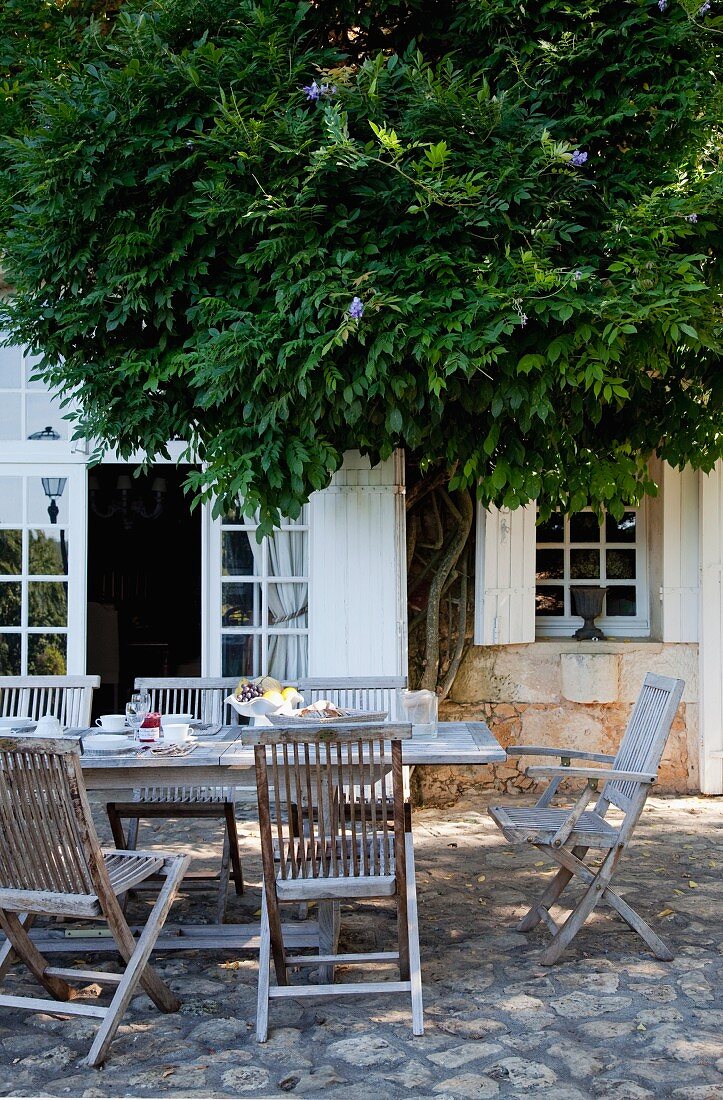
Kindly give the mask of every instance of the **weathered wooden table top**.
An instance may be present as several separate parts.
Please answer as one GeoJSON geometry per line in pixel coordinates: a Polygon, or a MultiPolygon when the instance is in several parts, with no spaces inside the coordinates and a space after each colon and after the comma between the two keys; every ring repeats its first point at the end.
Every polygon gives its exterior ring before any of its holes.
{"type": "MultiPolygon", "coordinates": [[[[136,753],[109,754],[85,753],[82,758],[82,765],[90,786],[103,775],[108,783],[115,777],[117,782],[139,782],[143,776],[143,783],[160,782],[175,782],[180,772],[180,782],[220,781],[224,778],[218,772],[227,772],[225,782],[232,781],[232,771],[252,770],[254,766],[253,744],[244,743],[244,726],[222,726],[199,732],[191,751],[184,755],[167,755],[149,750],[140,750],[136,753]]],[[[402,742],[403,763],[407,766],[432,765],[474,765],[506,761],[506,753],[483,722],[439,722],[434,735],[415,727],[412,738],[402,742]]],[[[77,730],[79,737],[91,731],[77,730]]],[[[360,736],[365,726],[360,724],[360,736]]]]}

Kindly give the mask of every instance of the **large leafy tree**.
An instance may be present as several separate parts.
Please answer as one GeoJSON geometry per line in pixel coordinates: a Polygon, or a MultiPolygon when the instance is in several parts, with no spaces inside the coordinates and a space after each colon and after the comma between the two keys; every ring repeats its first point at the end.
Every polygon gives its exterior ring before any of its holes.
{"type": "Polygon", "coordinates": [[[130,452],[163,452],[169,438],[186,438],[203,465],[190,479],[197,492],[244,500],[268,531],[281,512],[294,516],[311,490],[323,486],[348,446],[381,456],[404,444],[422,468],[443,468],[452,491],[514,507],[536,496],[543,508],[601,506],[617,511],[648,487],[645,462],[651,453],[708,468],[723,450],[721,399],[721,171],[720,21],[709,7],[657,0],[467,0],[456,3],[297,4],[230,0],[163,0],[142,6],[126,4],[111,30],[94,21],[65,48],[53,37],[54,68],[28,81],[2,148],[7,200],[0,230],[1,261],[15,290],[3,318],[13,337],[44,353],[44,377],[80,398],[79,432],[130,452]]]}

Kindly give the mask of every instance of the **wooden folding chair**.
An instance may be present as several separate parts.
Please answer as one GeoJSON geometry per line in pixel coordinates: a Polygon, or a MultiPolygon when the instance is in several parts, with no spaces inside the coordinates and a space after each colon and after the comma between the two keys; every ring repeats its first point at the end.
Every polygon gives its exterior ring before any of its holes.
{"type": "MultiPolygon", "coordinates": [[[[225,920],[230,880],[234,885],[236,895],[242,895],[244,886],[235,811],[235,787],[189,785],[145,787],[134,790],[132,800],[108,802],[106,809],[116,847],[136,849],[140,820],[156,818],[169,820],[185,818],[221,821],[224,830],[220,872],[218,876],[195,874],[187,877],[186,886],[203,887],[218,878],[217,919],[220,924],[225,920]],[[129,821],[127,840],[124,831],[123,820],[129,821]]],[[[164,713],[191,713],[197,720],[214,725],[239,724],[239,714],[223,702],[237,683],[237,678],[180,677],[155,679],[142,677],[135,680],[135,690],[146,690],[150,693],[152,710],[164,713]]]]}
{"type": "Polygon", "coordinates": [[[264,885],[262,901],[257,1018],[257,1040],[263,1043],[267,1039],[269,999],[409,992],[414,1035],[423,1034],[423,1013],[413,841],[403,799],[401,739],[412,736],[409,725],[374,725],[360,732],[360,726],[339,725],[332,728],[258,727],[248,729],[248,739],[254,741],[264,885]],[[396,901],[398,950],[391,952],[337,954],[340,899],[391,897],[396,901]],[[305,903],[319,901],[320,954],[287,956],[283,939],[280,912],[282,903],[305,903]],[[399,981],[333,984],[333,965],[369,963],[398,964],[399,981]],[[288,966],[320,966],[322,979],[329,973],[331,980],[318,985],[289,985],[288,966]],[[395,811],[391,825],[385,811],[390,787],[395,811]],[[274,962],[277,985],[270,986],[270,957],[274,962]],[[298,828],[298,810],[303,807],[304,829],[298,828]],[[389,751],[384,737],[393,737],[389,751]]]}
{"type": "Polygon", "coordinates": [[[534,808],[501,805],[489,806],[489,812],[510,843],[533,845],[561,866],[542,896],[517,925],[518,931],[528,931],[543,921],[554,935],[541,960],[546,966],[555,963],[600,901],[607,903],[644,940],[657,958],[669,961],[675,956],[633,908],[611,889],[610,882],[625,848],[630,842],[652,784],[656,781],[660,761],[684,688],[684,681],[647,673],[616,757],[575,750],[517,746],[509,754],[560,756],[561,763],[558,767],[532,766],[525,773],[532,778],[548,778],[552,781],[534,808]],[[586,892],[561,926],[557,924],[549,911],[575,875],[587,886],[586,892]],[[585,778],[585,788],[571,809],[550,806],[562,779],[585,778]],[[585,857],[590,848],[605,852],[599,867],[595,871],[585,864],[585,857]],[[572,759],[592,759],[609,767],[570,766],[572,759]],[[611,805],[622,812],[622,820],[612,821],[607,818],[611,805]],[[587,810],[602,780],[604,784],[593,810],[587,810]]]}
{"type": "Polygon", "coordinates": [[[78,739],[8,736],[0,738],[0,926],[7,939],[0,949],[0,981],[17,956],[54,999],[0,995],[0,1007],[100,1018],[102,1022],[86,1061],[94,1067],[102,1063],[138,983],[162,1012],[177,1011],[181,1003],[147,962],[181,883],[190,857],[157,852],[102,850],[94,827],[82,777],[78,739]],[[127,968],[120,974],[53,967],[39,951],[27,932],[37,915],[106,921],[127,968]],[[117,896],[159,871],[166,878],[138,942],[126,922],[117,896]],[[72,980],[116,986],[109,1007],[79,1002],[84,993],[68,984],[72,980]]]}

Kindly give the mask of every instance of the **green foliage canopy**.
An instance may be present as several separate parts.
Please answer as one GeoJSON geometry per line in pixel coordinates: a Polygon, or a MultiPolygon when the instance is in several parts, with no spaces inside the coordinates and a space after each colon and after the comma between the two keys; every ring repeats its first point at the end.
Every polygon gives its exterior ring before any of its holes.
{"type": "Polygon", "coordinates": [[[164,453],[168,439],[183,438],[202,464],[188,483],[200,495],[243,500],[267,532],[281,513],[295,517],[311,490],[324,487],[346,448],[357,447],[377,459],[403,444],[425,465],[447,464],[454,488],[476,486],[482,500],[515,507],[537,496],[543,508],[605,507],[615,512],[650,488],[645,463],[654,449],[670,462],[708,467],[723,453],[721,279],[721,19],[675,0],[529,0],[462,0],[441,12],[435,4],[306,5],[238,0],[166,0],[139,8],[127,4],[109,35],[92,23],[51,79],[34,80],[28,107],[1,144],[12,205],[0,221],[2,264],[17,293],[6,305],[4,323],[18,340],[44,353],[43,376],[80,399],[78,433],[116,446],[122,455],[164,453]]]}

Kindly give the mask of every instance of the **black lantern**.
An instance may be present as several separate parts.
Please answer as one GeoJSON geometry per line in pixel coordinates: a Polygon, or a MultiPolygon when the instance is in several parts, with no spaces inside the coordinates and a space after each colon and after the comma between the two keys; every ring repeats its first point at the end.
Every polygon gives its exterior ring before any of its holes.
{"type": "MultiPolygon", "coordinates": [[[[57,501],[62,495],[66,486],[67,478],[42,477],[41,481],[44,493],[49,500],[48,512],[51,524],[56,524],[59,512],[57,501]]],[[[61,527],[60,534],[60,544],[63,570],[66,575],[68,571],[68,564],[67,549],[65,539],[65,531],[61,527]]]]}

